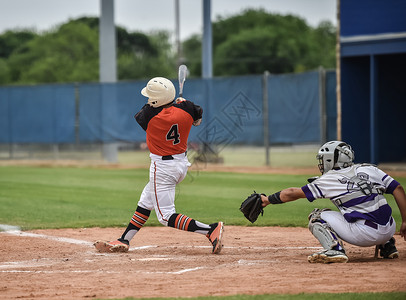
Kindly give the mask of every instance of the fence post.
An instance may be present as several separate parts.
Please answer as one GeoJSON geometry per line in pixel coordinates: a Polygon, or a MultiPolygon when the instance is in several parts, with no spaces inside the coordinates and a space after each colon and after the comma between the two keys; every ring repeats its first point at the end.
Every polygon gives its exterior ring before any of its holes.
{"type": "MultiPolygon", "coordinates": [[[[100,2],[101,10],[99,24],[99,78],[100,83],[116,83],[117,79],[116,44],[117,46],[114,13],[114,0],[101,0],[100,2]]],[[[119,160],[117,158],[118,148],[118,143],[114,142],[109,142],[103,141],[102,152],[103,157],[106,161],[115,163],[119,160]]]]}
{"type": "Polygon", "coordinates": [[[80,93],[79,84],[77,83],[74,84],[75,96],[75,121],[74,125],[75,139],[75,143],[77,146],[80,142],[80,93]]]}
{"type": "Polygon", "coordinates": [[[325,70],[321,65],[318,70],[319,78],[318,76],[319,86],[319,95],[320,117],[320,143],[323,144],[327,142],[327,124],[326,103],[326,72],[325,70]]]}
{"type": "Polygon", "coordinates": [[[262,85],[263,93],[263,128],[264,136],[265,158],[265,162],[266,166],[270,166],[270,161],[269,140],[269,120],[268,99],[268,78],[270,73],[266,70],[263,75],[262,85]]]}

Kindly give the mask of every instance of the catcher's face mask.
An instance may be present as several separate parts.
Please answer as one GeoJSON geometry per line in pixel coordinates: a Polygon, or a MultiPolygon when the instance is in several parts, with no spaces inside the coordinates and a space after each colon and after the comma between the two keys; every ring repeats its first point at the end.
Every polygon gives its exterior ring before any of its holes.
{"type": "Polygon", "coordinates": [[[316,157],[319,162],[318,166],[321,173],[323,174],[334,168],[338,169],[343,168],[349,167],[353,164],[354,154],[353,150],[352,150],[350,145],[340,141],[331,141],[326,143],[320,148],[317,156],[316,157]]]}
{"type": "Polygon", "coordinates": [[[321,173],[324,174],[324,168],[323,159],[323,155],[318,155],[317,154],[316,159],[318,159],[318,167],[321,173]]]}

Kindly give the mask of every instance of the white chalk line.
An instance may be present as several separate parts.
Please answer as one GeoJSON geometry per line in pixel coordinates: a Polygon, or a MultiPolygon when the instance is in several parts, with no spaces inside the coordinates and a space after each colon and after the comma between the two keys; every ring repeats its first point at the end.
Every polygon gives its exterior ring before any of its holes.
{"type": "MultiPolygon", "coordinates": [[[[15,262],[6,262],[0,265],[0,273],[73,273],[95,273],[95,270],[80,270],[74,271],[70,270],[66,271],[61,270],[57,271],[33,270],[15,270],[19,268],[40,267],[50,266],[60,262],[59,258],[56,262],[52,262],[48,259],[44,258],[43,260],[38,260],[15,262]]],[[[61,242],[92,247],[94,243],[87,241],[70,238],[52,236],[41,234],[20,231],[19,227],[2,224],[0,224],[0,234],[7,234],[16,236],[40,238],[61,242]]],[[[240,246],[225,246],[224,249],[242,249],[265,250],[295,250],[318,249],[322,249],[322,247],[310,247],[306,246],[298,247],[274,247],[240,246]]],[[[164,246],[156,245],[144,245],[146,246],[130,247],[130,251],[142,250],[154,248],[211,248],[211,246],[196,246],[168,245],[164,246]]],[[[157,274],[170,274],[175,275],[210,268],[208,267],[196,267],[194,268],[182,269],[178,271],[172,271],[166,272],[162,271],[148,272],[142,271],[142,273],[157,274]]],[[[277,262],[277,260],[245,260],[241,259],[235,263],[227,264],[227,266],[236,265],[250,265],[277,262]]],[[[149,261],[168,260],[175,259],[175,257],[165,257],[160,256],[156,257],[151,257],[132,259],[130,260],[143,261],[149,261]]],[[[101,273],[122,273],[112,271],[100,270],[101,273]]],[[[97,255],[101,255],[105,256],[110,254],[104,253],[94,253],[97,255]]],[[[219,267],[223,265],[218,265],[219,267]]]]}
{"type": "MultiPolygon", "coordinates": [[[[28,273],[49,274],[53,274],[76,273],[99,273],[116,274],[123,273],[120,271],[96,270],[57,270],[53,271],[45,270],[18,270],[15,269],[11,270],[0,270],[0,273],[28,273]]],[[[147,271],[143,270],[137,271],[132,271],[136,273],[149,274],[161,274],[178,275],[199,270],[207,269],[211,269],[214,267],[205,267],[201,266],[192,268],[182,269],[178,271],[147,271]]],[[[278,260],[257,260],[259,261],[251,260],[239,260],[236,262],[217,265],[216,267],[225,267],[229,268],[238,265],[245,265],[245,266],[279,262],[278,260]]]]}
{"type": "Polygon", "coordinates": [[[20,227],[6,224],[0,224],[0,231],[18,231],[22,229],[20,227]]]}
{"type": "MultiPolygon", "coordinates": [[[[80,245],[85,245],[93,248],[93,242],[69,238],[50,236],[48,235],[24,232],[17,230],[11,230],[9,231],[4,231],[0,232],[0,233],[13,235],[18,236],[33,237],[40,238],[73,244],[80,245]]],[[[265,250],[295,250],[318,249],[322,249],[322,247],[318,247],[300,246],[289,247],[255,246],[224,246],[224,249],[242,249],[265,250]]],[[[150,249],[153,248],[212,248],[212,246],[195,245],[191,246],[183,245],[168,245],[164,246],[160,245],[147,245],[141,246],[130,247],[130,251],[150,249]]]]}
{"type": "Polygon", "coordinates": [[[17,236],[27,237],[42,238],[49,240],[52,240],[60,242],[64,242],[72,244],[80,245],[93,246],[93,243],[86,241],[69,238],[51,236],[42,234],[38,234],[34,233],[24,232],[17,230],[9,230],[11,231],[6,231],[0,232],[1,233],[17,236]]]}

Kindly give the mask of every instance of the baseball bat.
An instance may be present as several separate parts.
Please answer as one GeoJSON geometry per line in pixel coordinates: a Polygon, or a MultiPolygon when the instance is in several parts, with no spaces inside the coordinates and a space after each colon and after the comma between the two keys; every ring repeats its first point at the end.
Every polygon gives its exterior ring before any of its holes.
{"type": "Polygon", "coordinates": [[[179,82],[179,97],[182,97],[183,95],[183,89],[184,83],[186,79],[187,73],[187,69],[186,65],[183,64],[179,66],[178,76],[179,82]]]}

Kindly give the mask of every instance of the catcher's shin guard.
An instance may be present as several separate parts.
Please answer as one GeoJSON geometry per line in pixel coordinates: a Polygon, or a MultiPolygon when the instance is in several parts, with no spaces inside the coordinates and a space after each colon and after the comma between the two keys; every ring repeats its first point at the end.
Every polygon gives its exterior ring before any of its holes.
{"type": "Polygon", "coordinates": [[[342,248],[342,244],[339,239],[335,231],[331,228],[329,224],[324,221],[321,217],[321,212],[326,210],[315,209],[309,216],[309,222],[308,227],[311,233],[313,234],[323,247],[323,248],[328,250],[332,249],[341,250],[342,248]]]}

